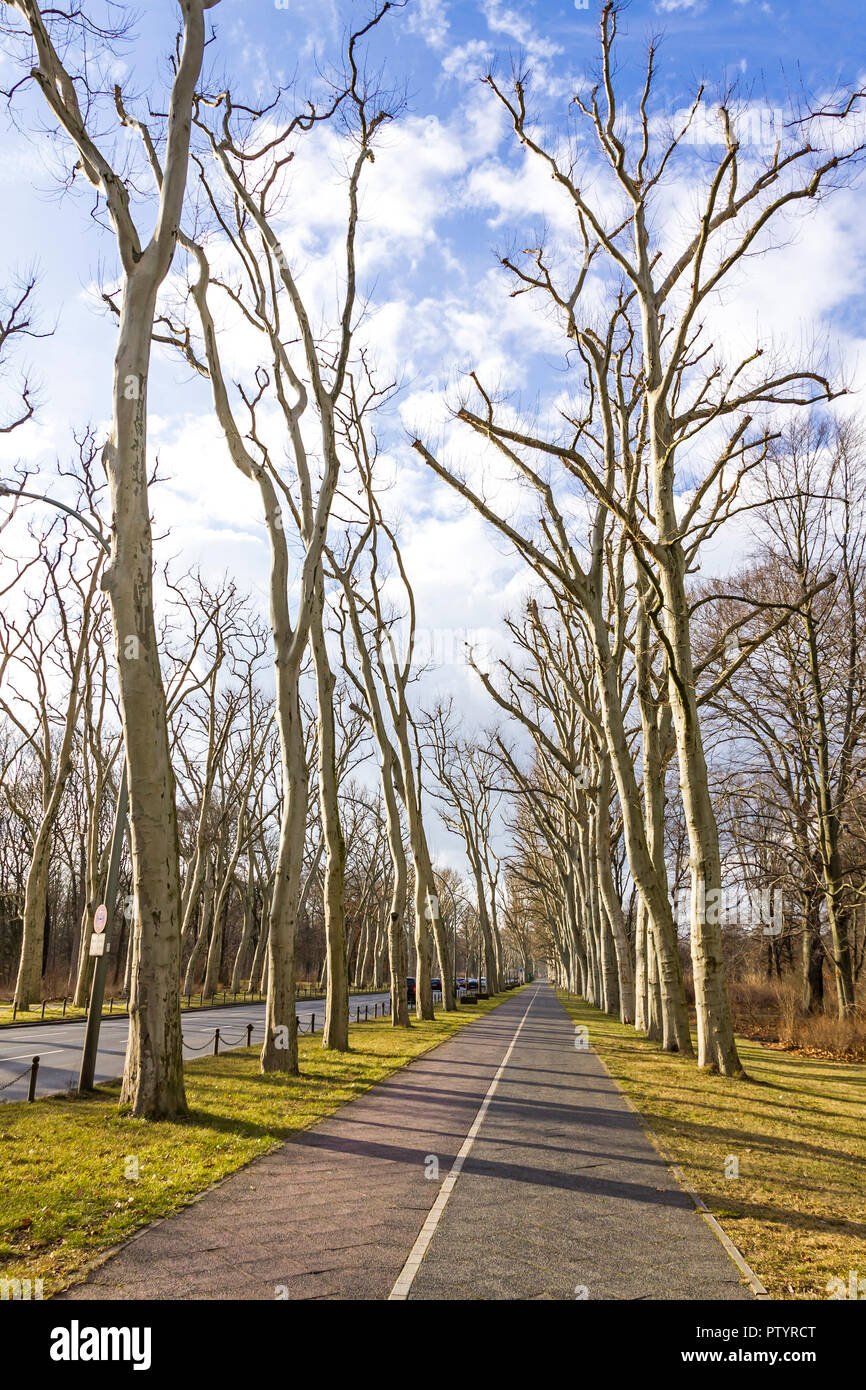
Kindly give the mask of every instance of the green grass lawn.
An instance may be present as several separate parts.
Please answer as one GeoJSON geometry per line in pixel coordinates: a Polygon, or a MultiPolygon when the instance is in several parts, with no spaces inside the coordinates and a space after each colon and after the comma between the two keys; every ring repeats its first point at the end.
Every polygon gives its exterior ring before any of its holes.
{"type": "Polygon", "coordinates": [[[665,1053],[624,1025],[579,1000],[559,994],[571,1017],[589,1029],[589,1041],[657,1138],[666,1157],[677,1164],[775,1299],[827,1299],[827,1281],[840,1277],[847,1285],[850,1269],[866,1278],[866,1065],[815,1060],[738,1039],[740,1054],[750,1080],[737,1081],[701,1074],[693,1063],[665,1053]],[[725,1177],[726,1161],[738,1159],[739,1178],[725,1177]]]}
{"type": "Polygon", "coordinates": [[[377,1021],[350,1027],[350,1053],[325,1051],[317,1037],[299,1037],[300,1078],[260,1074],[257,1048],[193,1061],[184,1068],[190,1116],[181,1122],[135,1121],[117,1106],[119,1086],[103,1087],[89,1100],[59,1098],[0,1105],[0,1275],[44,1280],[45,1296],[65,1286],[84,1265],[149,1222],[178,1209],[203,1190],[321,1119],[509,997],[503,994],[451,1014],[438,1013],[434,1022],[414,1023],[408,1032],[377,1021]]]}

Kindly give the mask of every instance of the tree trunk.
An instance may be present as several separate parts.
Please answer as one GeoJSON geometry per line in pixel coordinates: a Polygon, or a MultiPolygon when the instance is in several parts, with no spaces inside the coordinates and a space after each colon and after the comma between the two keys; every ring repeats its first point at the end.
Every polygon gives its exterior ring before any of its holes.
{"type": "Polygon", "coordinates": [[[595,830],[596,855],[598,868],[598,887],[613,937],[618,975],[618,994],[621,1023],[630,1024],[635,1021],[635,993],[634,970],[629,942],[624,927],[622,909],[615,887],[611,862],[610,843],[610,760],[603,752],[599,760],[599,790],[595,830]]]}
{"type": "Polygon", "coordinates": [[[203,888],[199,902],[199,930],[188,962],[183,985],[183,995],[190,996],[198,991],[199,982],[208,951],[208,947],[211,911],[213,899],[213,868],[209,860],[206,866],[203,888]]]}
{"type": "Polygon", "coordinates": [[[262,979],[263,969],[267,963],[267,945],[270,904],[270,885],[263,887],[259,916],[259,932],[250,973],[249,984],[252,991],[258,990],[262,992],[262,979]]]}
{"type": "Polygon", "coordinates": [[[635,1009],[634,1026],[637,1031],[645,1032],[647,1028],[647,937],[646,912],[642,899],[638,892],[636,911],[635,946],[635,1009]]]}
{"type": "Polygon", "coordinates": [[[22,939],[14,1001],[19,1011],[26,1010],[41,999],[42,964],[48,894],[48,881],[51,833],[55,816],[51,815],[40,824],[26,879],[22,939]]]}
{"type": "Polygon", "coordinates": [[[243,920],[241,936],[234,961],[230,985],[230,989],[233,994],[240,993],[244,976],[243,972],[252,939],[254,916],[253,887],[253,867],[251,852],[248,861],[248,872],[243,904],[243,920]]]}
{"type": "Polygon", "coordinates": [[[802,1001],[804,1011],[810,1015],[823,1012],[824,1004],[824,952],[820,934],[820,914],[821,894],[814,888],[807,896],[806,919],[802,941],[803,963],[803,986],[802,1001]]]}
{"type": "Polygon", "coordinates": [[[691,939],[697,1025],[699,1066],[726,1076],[743,1076],[743,1069],[737,1051],[729,1005],[719,915],[711,909],[721,901],[722,886],[718,831],[711,800],[696,701],[689,629],[689,610],[682,571],[683,559],[680,546],[667,547],[668,561],[662,570],[661,580],[664,599],[664,623],[677,668],[669,667],[670,698],[678,750],[681,791],[689,840],[692,887],[691,898],[691,939]]]}
{"type": "Polygon", "coordinates": [[[324,585],[320,574],[316,587],[315,610],[311,625],[311,644],[315,669],[318,706],[319,801],[326,851],[324,903],[327,970],[327,997],[322,1047],[348,1052],[349,991],[345,911],[345,872],[346,850],[340,819],[334,703],[335,680],[328,661],[323,624],[324,585]]]}
{"type": "MultiPolygon", "coordinates": [[[[693,1054],[676,940],[676,930],[667,888],[648,844],[648,828],[645,824],[633,761],[626,733],[607,630],[597,604],[591,615],[593,643],[603,725],[622,812],[624,840],[630,871],[644,899],[664,990],[670,1009],[664,1012],[671,1031],[665,1044],[689,1057],[693,1054]]],[[[652,787],[652,780],[645,770],[644,787],[652,787]]]]}

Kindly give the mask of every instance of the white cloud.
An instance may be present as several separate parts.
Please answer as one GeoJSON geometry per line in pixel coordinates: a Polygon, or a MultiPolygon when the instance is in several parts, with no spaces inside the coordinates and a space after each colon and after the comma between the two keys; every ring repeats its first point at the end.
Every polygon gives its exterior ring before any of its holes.
{"type": "Polygon", "coordinates": [[[420,34],[432,48],[437,49],[444,47],[449,31],[449,22],[447,16],[448,7],[443,0],[416,0],[406,25],[409,32],[420,34]]]}
{"type": "Polygon", "coordinates": [[[491,64],[494,54],[493,46],[487,41],[482,39],[472,39],[462,45],[457,46],[449,51],[442,61],[442,71],[446,76],[460,78],[466,82],[471,82],[484,75],[491,64]]]}

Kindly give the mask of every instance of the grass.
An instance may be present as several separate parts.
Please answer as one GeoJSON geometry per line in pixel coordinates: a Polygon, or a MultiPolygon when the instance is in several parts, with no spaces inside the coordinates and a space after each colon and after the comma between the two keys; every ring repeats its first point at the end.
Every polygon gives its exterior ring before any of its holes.
{"type": "Polygon", "coordinates": [[[559,995],[571,1018],[588,1027],[590,1042],[655,1134],[666,1157],[677,1164],[775,1299],[827,1299],[830,1279],[848,1279],[850,1269],[866,1277],[866,1068],[862,1064],[817,1060],[768,1048],[754,1041],[737,1040],[749,1080],[737,1081],[699,1073],[694,1063],[662,1052],[657,1046],[583,1001],[559,995]],[[724,1177],[728,1157],[738,1159],[739,1178],[724,1177]]]}
{"type": "Polygon", "coordinates": [[[0,1274],[8,1278],[43,1278],[45,1297],[67,1286],[85,1265],[147,1223],[179,1209],[207,1188],[331,1113],[508,997],[499,995],[453,1014],[438,1013],[434,1022],[414,1023],[408,1033],[374,1021],[350,1027],[350,1053],[325,1051],[316,1037],[298,1038],[302,1076],[261,1075],[256,1048],[193,1061],[184,1069],[190,1116],[179,1122],[134,1121],[118,1104],[118,1086],[103,1087],[89,1100],[55,1098],[33,1103],[0,1104],[0,1274]],[[139,1178],[129,1177],[137,1160],[139,1178]]]}

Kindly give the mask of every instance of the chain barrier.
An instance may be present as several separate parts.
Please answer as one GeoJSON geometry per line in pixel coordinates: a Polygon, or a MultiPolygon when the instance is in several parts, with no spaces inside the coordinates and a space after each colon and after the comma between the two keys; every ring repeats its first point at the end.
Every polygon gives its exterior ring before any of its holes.
{"type": "MultiPolygon", "coordinates": [[[[219,1055],[220,1044],[229,1049],[252,1045],[252,1036],[258,1025],[250,1023],[246,1027],[246,1034],[235,1040],[226,1039],[217,1027],[201,1044],[193,1044],[182,1038],[182,1048],[190,1052],[202,1052],[211,1047],[214,1055],[219,1055]]],[[[30,1066],[12,1078],[0,1083],[0,1094],[29,1075],[28,1102],[34,1101],[40,1060],[39,1056],[34,1056],[30,1066]]],[[[296,1028],[298,1035],[306,1034],[313,1035],[316,1031],[316,1013],[311,1013],[308,1020],[309,1028],[303,1028],[306,1020],[296,1015],[296,1028]]],[[[384,1001],[374,1001],[372,1019],[384,1018],[390,1014],[391,1003],[390,996],[384,1001]]],[[[355,1023],[371,1020],[369,1003],[355,1006],[355,1023]]],[[[351,1022],[351,1006],[349,1012],[351,1022]]]]}
{"type": "Polygon", "coordinates": [[[29,1075],[31,1071],[31,1067],[28,1067],[21,1073],[7,1081],[0,1084],[0,1092],[4,1091],[25,1077],[29,1075]]]}
{"type": "MultiPolygon", "coordinates": [[[[195,1045],[183,1039],[183,1047],[191,1052],[202,1052],[209,1048],[213,1049],[215,1055],[219,1055],[220,1043],[229,1049],[245,1045],[252,1046],[252,1034],[259,1025],[248,1025],[246,1038],[242,1037],[236,1040],[227,1040],[218,1027],[201,1044],[195,1045]]],[[[355,1020],[351,1019],[352,1008],[349,1010],[350,1022],[360,1023],[390,1016],[390,998],[385,1001],[374,1001],[374,1013],[369,1015],[370,1004],[355,1006],[355,1020]]],[[[316,1030],[316,1014],[312,1013],[308,1020],[296,1015],[296,1030],[298,1035],[312,1035],[321,1030],[316,1030]],[[304,1027],[305,1022],[309,1022],[309,1027],[304,1027]]]]}
{"type": "Polygon", "coordinates": [[[40,1057],[37,1055],[32,1058],[30,1066],[21,1073],[0,1085],[0,1092],[4,1091],[23,1079],[29,1077],[27,1101],[31,1103],[35,1100],[37,1080],[40,1062],[40,1057]]]}

